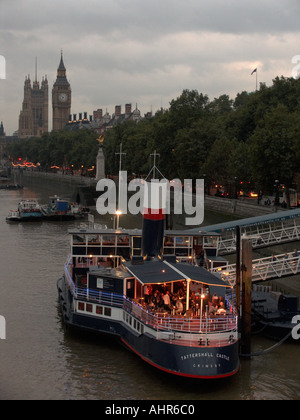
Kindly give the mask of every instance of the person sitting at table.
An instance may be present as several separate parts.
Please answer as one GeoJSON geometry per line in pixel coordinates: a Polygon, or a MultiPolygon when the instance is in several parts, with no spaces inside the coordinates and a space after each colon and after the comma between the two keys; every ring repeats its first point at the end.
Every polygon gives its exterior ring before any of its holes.
{"type": "Polygon", "coordinates": [[[224,315],[226,314],[226,310],[224,306],[224,302],[220,302],[219,306],[217,310],[217,315],[224,315]]]}
{"type": "Polygon", "coordinates": [[[147,307],[147,311],[152,312],[155,310],[155,306],[153,301],[150,300],[150,301],[147,307]]]}
{"type": "Polygon", "coordinates": [[[159,292],[160,291],[156,290],[151,298],[151,302],[153,303],[155,309],[158,309],[160,300],[160,297],[159,292]]]}
{"type": "Polygon", "coordinates": [[[216,304],[214,303],[210,306],[209,311],[209,315],[211,316],[215,316],[217,314],[218,308],[216,304]]]}
{"type": "Polygon", "coordinates": [[[182,300],[178,299],[176,302],[176,311],[175,309],[176,313],[177,314],[181,315],[183,311],[184,307],[183,309],[183,305],[182,300]]]}

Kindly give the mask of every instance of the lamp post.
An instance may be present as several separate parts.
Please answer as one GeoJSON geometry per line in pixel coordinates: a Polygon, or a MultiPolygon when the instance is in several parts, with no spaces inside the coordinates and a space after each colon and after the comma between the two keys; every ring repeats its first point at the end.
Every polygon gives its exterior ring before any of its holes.
{"type": "Polygon", "coordinates": [[[200,310],[200,332],[202,332],[202,318],[203,306],[203,302],[205,298],[205,296],[203,292],[203,288],[201,291],[201,295],[200,297],[201,301],[200,310]]]}
{"type": "Polygon", "coordinates": [[[275,206],[279,206],[280,202],[279,204],[279,191],[280,185],[279,180],[275,180],[275,186],[274,184],[275,192],[275,199],[274,204],[275,206]]]}
{"type": "Polygon", "coordinates": [[[117,224],[116,229],[119,229],[119,218],[122,213],[120,210],[117,210],[116,213],[117,220],[117,224]]]}

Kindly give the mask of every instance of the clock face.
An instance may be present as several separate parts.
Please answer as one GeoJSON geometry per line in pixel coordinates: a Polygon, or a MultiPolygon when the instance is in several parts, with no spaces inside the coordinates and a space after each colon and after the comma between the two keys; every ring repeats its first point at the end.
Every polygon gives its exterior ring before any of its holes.
{"type": "Polygon", "coordinates": [[[68,95],[65,93],[61,93],[59,96],[59,101],[62,102],[66,102],[68,99],[68,95]]]}

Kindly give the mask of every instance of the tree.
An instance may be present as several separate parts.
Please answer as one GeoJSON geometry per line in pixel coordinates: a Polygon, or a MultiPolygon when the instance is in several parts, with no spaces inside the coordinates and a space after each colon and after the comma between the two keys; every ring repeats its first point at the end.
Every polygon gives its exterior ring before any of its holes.
{"type": "Polygon", "coordinates": [[[299,117],[293,113],[290,113],[285,105],[280,104],[269,111],[256,129],[249,142],[250,158],[253,176],[265,191],[272,192],[274,181],[277,180],[287,188],[291,187],[294,178],[297,171],[299,171],[299,154],[295,153],[299,144],[299,117]]]}

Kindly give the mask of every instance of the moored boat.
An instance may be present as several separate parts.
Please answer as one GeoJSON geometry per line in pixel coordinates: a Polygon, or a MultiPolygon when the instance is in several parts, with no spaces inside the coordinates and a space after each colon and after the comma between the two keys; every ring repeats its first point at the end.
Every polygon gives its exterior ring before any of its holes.
{"type": "Polygon", "coordinates": [[[49,198],[49,204],[42,206],[42,210],[43,216],[46,221],[68,221],[83,218],[87,211],[81,207],[78,203],[73,203],[72,202],[70,206],[68,201],[60,199],[57,195],[49,198]]]}
{"type": "Polygon", "coordinates": [[[22,200],[18,205],[18,207],[17,211],[11,211],[6,219],[8,221],[15,221],[20,222],[27,221],[25,222],[41,221],[43,218],[43,216],[40,205],[38,203],[35,199],[30,199],[26,200],[22,200]]]}
{"type": "Polygon", "coordinates": [[[76,216],[71,210],[70,210],[68,201],[64,200],[61,200],[58,196],[54,195],[56,196],[50,197],[48,205],[42,206],[41,208],[43,215],[44,219],[48,221],[65,221],[74,220],[76,216]]]}
{"type": "Polygon", "coordinates": [[[212,254],[218,236],[208,235],[201,231],[190,234],[178,231],[163,231],[163,211],[152,213],[151,209],[144,213],[143,230],[76,229],[69,232],[71,237],[71,252],[65,265],[64,273],[57,283],[60,304],[64,321],[67,325],[99,333],[104,333],[117,336],[124,345],[149,364],[165,372],[183,377],[207,379],[233,376],[239,369],[238,317],[235,308],[230,302],[231,286],[202,267],[198,266],[195,251],[212,254]],[[172,251],[172,255],[168,255],[166,251],[172,251]]]}
{"type": "Polygon", "coordinates": [[[21,220],[20,216],[19,211],[15,210],[11,210],[9,214],[6,218],[6,221],[11,222],[17,222],[21,221],[21,220]]]}

